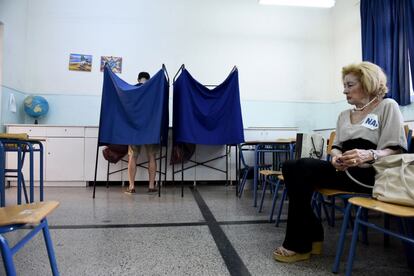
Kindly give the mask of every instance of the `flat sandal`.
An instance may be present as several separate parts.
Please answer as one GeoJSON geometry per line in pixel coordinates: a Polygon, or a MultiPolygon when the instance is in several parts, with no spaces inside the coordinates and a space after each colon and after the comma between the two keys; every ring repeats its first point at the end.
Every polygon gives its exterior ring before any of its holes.
{"type": "Polygon", "coordinates": [[[128,187],[124,193],[128,194],[132,194],[136,193],[136,192],[134,188],[132,189],[131,189],[128,187]]]}

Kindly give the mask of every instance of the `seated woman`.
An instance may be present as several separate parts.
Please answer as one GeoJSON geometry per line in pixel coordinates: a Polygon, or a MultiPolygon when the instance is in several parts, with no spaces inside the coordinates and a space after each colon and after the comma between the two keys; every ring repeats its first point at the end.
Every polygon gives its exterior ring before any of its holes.
{"type": "Polygon", "coordinates": [[[382,99],[387,91],[386,77],[381,68],[374,64],[366,62],[343,67],[342,74],[345,95],[348,103],[356,107],[343,111],[337,120],[336,135],[333,145],[331,162],[307,158],[285,162],[282,169],[285,182],[288,190],[289,204],[287,225],[285,239],[282,246],[278,247],[273,253],[274,260],[285,262],[294,262],[309,259],[312,254],[320,254],[324,236],[321,223],[316,217],[311,207],[311,197],[316,187],[323,188],[334,188],[352,192],[372,193],[372,189],[362,186],[351,180],[346,171],[358,181],[367,185],[373,186],[375,179],[375,170],[370,164],[374,163],[378,158],[406,151],[407,145],[403,125],[403,120],[397,103],[391,99],[382,99]]]}

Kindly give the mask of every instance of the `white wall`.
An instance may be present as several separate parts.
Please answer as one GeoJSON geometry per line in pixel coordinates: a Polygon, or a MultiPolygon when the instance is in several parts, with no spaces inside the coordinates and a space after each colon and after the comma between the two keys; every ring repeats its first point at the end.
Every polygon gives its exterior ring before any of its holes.
{"type": "Polygon", "coordinates": [[[3,67],[3,39],[4,27],[2,22],[0,20],[0,123],[2,118],[2,115],[1,117],[2,112],[1,108],[2,104],[2,85],[3,67]]]}
{"type": "MultiPolygon", "coordinates": [[[[130,82],[134,82],[138,71],[145,69],[155,73],[164,62],[172,77],[181,64],[185,63],[190,72],[202,83],[215,84],[222,82],[233,66],[238,65],[240,72],[240,83],[242,99],[249,100],[284,101],[323,101],[330,97],[330,85],[333,54],[332,43],[331,10],[319,9],[261,6],[254,0],[173,0],[158,0],[148,1],[140,0],[108,1],[88,1],[39,0],[27,2],[27,37],[25,50],[27,57],[25,61],[26,75],[25,91],[30,93],[100,95],[102,78],[98,68],[101,55],[123,56],[123,72],[120,76],[130,82]],[[68,71],[69,53],[93,54],[93,73],[68,71]]],[[[11,75],[4,78],[5,85],[9,83],[11,75]]]]}
{"type": "Polygon", "coordinates": [[[342,94],[343,88],[341,77],[341,71],[342,67],[351,63],[362,62],[361,26],[360,15],[360,9],[359,0],[342,0],[336,2],[335,8],[332,10],[333,20],[333,35],[332,33],[334,57],[333,64],[333,91],[331,94],[331,100],[344,100],[344,95],[342,94]]]}
{"type": "Polygon", "coordinates": [[[26,69],[28,62],[26,55],[30,46],[27,42],[26,38],[27,36],[26,30],[27,18],[27,0],[0,0],[0,21],[4,24],[3,47],[3,85],[5,85],[21,91],[28,91],[26,69]]]}
{"type": "MultiPolygon", "coordinates": [[[[3,84],[7,94],[22,92],[19,99],[24,97],[26,93],[46,95],[50,104],[50,113],[39,122],[49,124],[98,125],[102,77],[99,71],[100,55],[123,56],[123,73],[119,76],[133,84],[140,69],[155,73],[164,62],[172,78],[181,64],[185,64],[194,77],[204,84],[217,84],[224,80],[233,66],[238,65],[240,72],[240,85],[245,126],[317,128],[333,127],[337,115],[346,105],[343,98],[340,71],[342,66],[361,60],[359,5],[357,0],[338,0],[334,9],[295,8],[258,5],[257,0],[160,0],[146,1],[140,0],[104,1],[22,0],[0,0],[0,21],[5,22],[4,49],[4,73],[3,84]],[[68,71],[69,53],[93,54],[92,73],[68,71]]],[[[21,109],[19,114],[5,114],[3,122],[32,122],[32,118],[21,119],[24,115],[21,109]]]]}

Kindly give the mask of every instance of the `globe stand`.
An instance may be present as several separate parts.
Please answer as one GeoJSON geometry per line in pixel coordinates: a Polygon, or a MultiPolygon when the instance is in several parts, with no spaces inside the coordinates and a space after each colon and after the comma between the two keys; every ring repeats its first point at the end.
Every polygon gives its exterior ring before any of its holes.
{"type": "Polygon", "coordinates": [[[36,124],[38,124],[38,120],[36,119],[35,118],[34,124],[38,125],[36,124]]]}

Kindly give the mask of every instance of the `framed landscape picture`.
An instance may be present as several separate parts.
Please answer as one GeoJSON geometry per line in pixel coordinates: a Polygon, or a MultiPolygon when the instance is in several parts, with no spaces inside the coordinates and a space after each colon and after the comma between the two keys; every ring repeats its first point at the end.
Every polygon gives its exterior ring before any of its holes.
{"type": "Polygon", "coordinates": [[[91,72],[92,66],[92,55],[80,54],[70,54],[69,65],[69,70],[76,71],[80,71],[91,72]]]}
{"type": "Polygon", "coordinates": [[[106,63],[107,63],[114,73],[122,73],[122,57],[105,56],[101,56],[101,60],[100,71],[102,72],[106,63]]]}

